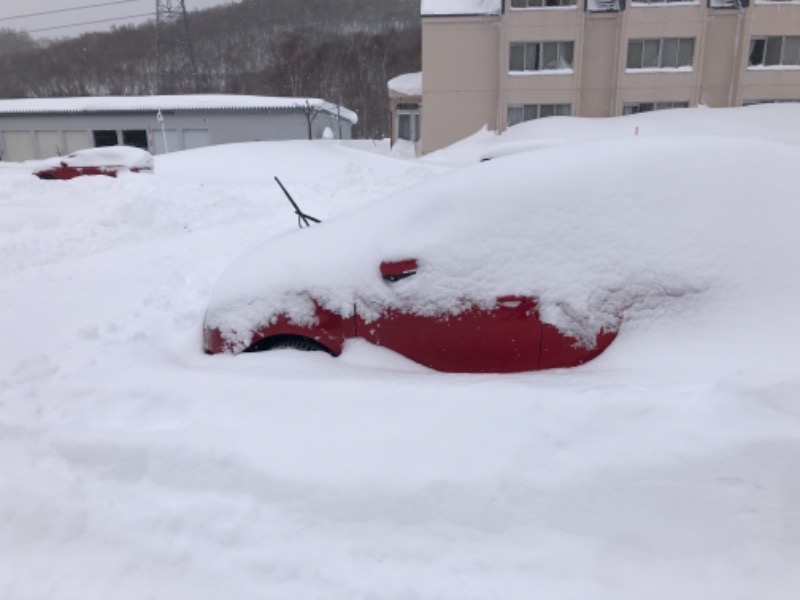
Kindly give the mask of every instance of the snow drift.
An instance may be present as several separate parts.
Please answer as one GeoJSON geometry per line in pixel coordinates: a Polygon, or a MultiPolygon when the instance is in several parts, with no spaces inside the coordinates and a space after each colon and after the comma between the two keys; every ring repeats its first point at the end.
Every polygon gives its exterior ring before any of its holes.
{"type": "MultiPolygon", "coordinates": [[[[797,312],[796,146],[756,142],[797,134],[800,107],[769,106],[721,111],[666,111],[641,118],[642,149],[655,126],[668,134],[711,133],[752,140],[682,140],[682,151],[600,169],[606,151],[623,155],[617,141],[606,148],[603,137],[633,137],[632,119],[546,119],[529,136],[569,141],[564,146],[495,161],[439,179],[459,161],[476,163],[491,136],[424,160],[398,161],[327,142],[260,143],[159,156],[154,177],[85,177],[53,184],[31,176],[29,166],[0,162],[0,578],[2,600],[248,600],[256,598],[506,599],[557,598],[604,600],[796,600],[800,582],[800,371],[797,312]],[[387,214],[418,220],[419,235],[383,240],[359,227],[360,244],[386,252],[436,249],[457,239],[432,239],[473,200],[450,192],[462,177],[488,191],[478,213],[545,248],[532,234],[559,242],[533,266],[548,280],[526,279],[526,286],[592,305],[591,285],[631,271],[647,284],[648,272],[697,287],[695,292],[635,309],[617,341],[602,357],[578,369],[499,376],[435,374],[389,352],[353,340],[340,357],[289,351],[231,357],[202,354],[201,321],[217,279],[243,250],[296,229],[296,221],[272,176],[281,177],[305,211],[327,221],[320,228],[285,235],[264,248],[293,246],[319,254],[317,246],[387,214]],[[541,210],[534,222],[518,223],[495,208],[505,197],[480,177],[507,160],[526,173],[515,186],[559,193],[529,200],[541,210]],[[568,207],[584,207],[624,239],[598,239],[592,219],[568,213],[568,207]],[[601,258],[616,246],[638,250],[618,266],[601,258]],[[540,224],[553,215],[583,227],[574,231],[540,224]],[[392,193],[410,208],[382,201],[365,213],[355,209],[392,193]],[[639,186],[651,190],[643,200],[623,195],[639,186]],[[589,272],[575,257],[591,258],[600,274],[589,272]],[[583,188],[589,197],[573,199],[562,190],[583,188]],[[546,263],[561,265],[566,272],[541,273],[546,263]],[[433,200],[450,211],[421,211],[433,200]],[[602,203],[632,211],[602,213],[602,203]],[[663,256],[643,251],[666,247],[673,253],[663,256]],[[578,137],[598,143],[571,146],[578,137]]],[[[475,218],[465,232],[478,247],[491,232],[475,218]]],[[[363,262],[370,286],[379,256],[363,262]]],[[[352,282],[347,272],[330,274],[330,282],[352,282]]],[[[495,277],[485,266],[479,280],[495,277]]]]}

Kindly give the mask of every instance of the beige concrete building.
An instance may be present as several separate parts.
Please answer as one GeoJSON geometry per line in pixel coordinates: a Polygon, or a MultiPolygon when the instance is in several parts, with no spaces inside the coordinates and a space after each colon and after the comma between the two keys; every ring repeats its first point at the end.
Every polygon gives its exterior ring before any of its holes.
{"type": "Polygon", "coordinates": [[[393,137],[403,136],[398,120],[417,110],[420,116],[416,134],[422,154],[439,149],[471,134],[484,126],[499,131],[524,120],[554,115],[605,117],[666,108],[694,106],[724,107],[776,101],[800,101],[800,0],[703,0],[697,1],[627,0],[422,0],[422,73],[419,94],[393,93],[393,137]]]}

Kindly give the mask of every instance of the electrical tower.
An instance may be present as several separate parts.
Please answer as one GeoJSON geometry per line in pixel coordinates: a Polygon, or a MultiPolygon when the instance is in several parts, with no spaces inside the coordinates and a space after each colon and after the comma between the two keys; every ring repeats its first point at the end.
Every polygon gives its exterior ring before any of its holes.
{"type": "Polygon", "coordinates": [[[165,94],[179,92],[196,92],[198,88],[198,73],[187,13],[184,0],[156,0],[156,40],[157,62],[157,94],[165,94]]]}

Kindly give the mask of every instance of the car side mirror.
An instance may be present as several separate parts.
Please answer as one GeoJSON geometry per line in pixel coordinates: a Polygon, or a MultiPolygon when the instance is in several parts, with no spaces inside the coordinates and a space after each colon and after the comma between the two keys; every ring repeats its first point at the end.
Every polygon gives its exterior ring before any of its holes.
{"type": "Polygon", "coordinates": [[[416,274],[418,267],[417,259],[406,259],[398,261],[383,261],[380,265],[380,272],[384,281],[391,283],[407,278],[416,274]]]}

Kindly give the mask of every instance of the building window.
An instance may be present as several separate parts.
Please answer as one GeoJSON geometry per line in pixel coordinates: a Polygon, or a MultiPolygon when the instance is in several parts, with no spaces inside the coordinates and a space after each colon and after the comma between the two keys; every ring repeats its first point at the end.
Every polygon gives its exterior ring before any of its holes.
{"type": "Polygon", "coordinates": [[[688,108],[689,103],[685,101],[667,101],[663,102],[626,102],[623,106],[623,115],[628,115],[660,110],[679,108],[688,108]]]}
{"type": "Polygon", "coordinates": [[[693,63],[694,47],[694,38],[663,38],[661,39],[635,39],[629,40],[627,60],[627,69],[665,69],[687,67],[691,68],[693,63]]]}
{"type": "Polygon", "coordinates": [[[122,134],[123,138],[123,145],[135,147],[147,150],[149,149],[147,131],[145,130],[123,130],[122,134]]]}
{"type": "Polygon", "coordinates": [[[788,66],[800,66],[800,36],[772,36],[768,37],[755,37],[751,38],[749,61],[749,67],[788,66]]]}
{"type": "Polygon", "coordinates": [[[648,5],[671,4],[685,4],[696,5],[699,3],[698,0],[633,0],[631,5],[648,5]]]}
{"type": "Polygon", "coordinates": [[[542,118],[553,116],[570,116],[571,112],[571,104],[518,104],[518,105],[508,105],[508,127],[512,126],[522,122],[542,118]]]}
{"type": "Polygon", "coordinates": [[[586,0],[586,11],[591,12],[620,12],[625,10],[625,0],[586,0]]]}
{"type": "Polygon", "coordinates": [[[570,41],[555,41],[553,42],[530,42],[524,43],[516,42],[510,43],[510,72],[524,72],[554,70],[572,70],[574,42],[570,41]]]}
{"type": "Polygon", "coordinates": [[[397,111],[397,138],[414,142],[420,141],[420,115],[419,104],[407,104],[398,104],[397,111]]]}
{"type": "Polygon", "coordinates": [[[95,130],[93,133],[95,147],[105,147],[118,145],[118,136],[116,130],[95,130]]]}
{"type": "Polygon", "coordinates": [[[576,6],[577,0],[511,0],[511,8],[517,9],[540,8],[573,7],[576,6]]]}
{"type": "Polygon", "coordinates": [[[739,9],[746,8],[750,5],[750,0],[708,0],[708,6],[713,9],[739,9]]]}
{"type": "Polygon", "coordinates": [[[763,99],[761,100],[748,100],[743,102],[743,106],[750,106],[762,104],[790,103],[800,103],[800,99],[763,99]]]}

